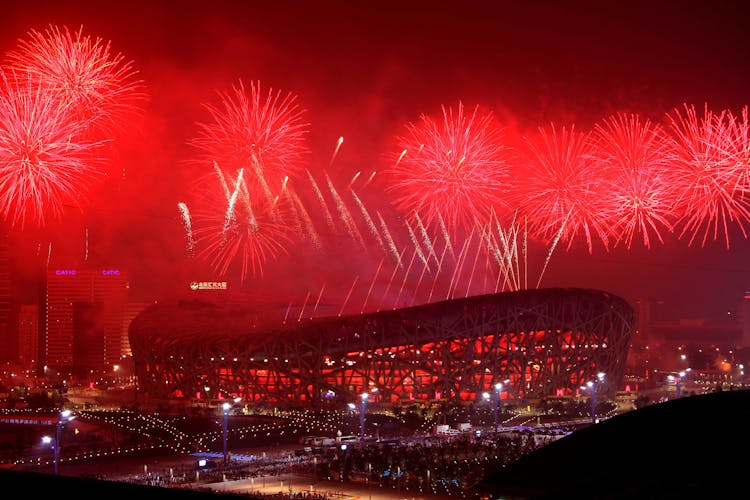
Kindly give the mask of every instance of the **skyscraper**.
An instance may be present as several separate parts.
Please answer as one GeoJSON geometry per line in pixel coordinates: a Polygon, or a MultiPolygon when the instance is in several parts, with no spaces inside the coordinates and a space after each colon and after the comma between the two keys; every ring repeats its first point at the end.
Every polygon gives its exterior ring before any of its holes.
{"type": "Polygon", "coordinates": [[[48,269],[47,275],[45,324],[43,339],[46,366],[70,367],[78,371],[103,370],[119,362],[123,352],[123,324],[125,317],[129,284],[126,272],[119,269],[48,269]]]}
{"type": "Polygon", "coordinates": [[[19,351],[18,359],[20,364],[25,368],[35,370],[37,366],[39,351],[39,338],[38,305],[35,304],[31,305],[22,305],[19,307],[18,324],[18,339],[19,351]]]}
{"type": "Polygon", "coordinates": [[[10,318],[11,312],[10,261],[9,243],[7,235],[5,231],[0,228],[0,342],[3,346],[2,353],[4,354],[0,356],[0,361],[15,361],[15,346],[12,345],[10,332],[11,324],[10,318]]]}

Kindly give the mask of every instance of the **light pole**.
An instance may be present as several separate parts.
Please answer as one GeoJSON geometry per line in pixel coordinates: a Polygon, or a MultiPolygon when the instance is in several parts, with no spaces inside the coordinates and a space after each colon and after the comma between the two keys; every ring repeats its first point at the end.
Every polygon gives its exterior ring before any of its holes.
{"type": "Polygon", "coordinates": [[[227,402],[222,404],[223,414],[223,457],[225,466],[228,462],[228,447],[227,443],[228,423],[228,415],[231,404],[227,402]]]}
{"type": "MultiPolygon", "coordinates": [[[[228,453],[228,444],[227,440],[228,436],[228,417],[229,411],[232,406],[232,404],[228,402],[224,402],[222,405],[223,413],[223,451],[224,465],[228,464],[229,460],[228,453]]],[[[241,401],[241,398],[235,398],[234,401],[235,404],[241,401]]]]}
{"type": "Polygon", "coordinates": [[[676,376],[670,375],[667,377],[670,382],[673,381],[675,382],[676,390],[676,397],[677,399],[681,398],[682,382],[683,378],[685,377],[687,373],[690,369],[678,372],[676,376]]]}
{"type": "Polygon", "coordinates": [[[364,442],[365,424],[365,408],[367,399],[369,395],[366,392],[361,394],[360,418],[360,442],[362,443],[364,442]]]}
{"type": "Polygon", "coordinates": [[[586,386],[590,389],[591,411],[591,418],[593,424],[597,423],[596,410],[596,390],[598,383],[604,380],[605,375],[603,372],[599,372],[596,379],[592,383],[592,381],[587,382],[586,386]]]}
{"type": "Polygon", "coordinates": [[[73,419],[70,410],[63,410],[58,415],[55,431],[55,437],[43,436],[42,440],[44,444],[52,444],[54,460],[54,475],[59,475],[59,451],[61,440],[61,431],[64,423],[73,419]]]}
{"type": "Polygon", "coordinates": [[[498,411],[499,413],[499,408],[500,392],[503,384],[499,382],[495,384],[495,391],[494,414],[494,432],[497,433],[498,429],[498,424],[499,418],[498,411]]]}

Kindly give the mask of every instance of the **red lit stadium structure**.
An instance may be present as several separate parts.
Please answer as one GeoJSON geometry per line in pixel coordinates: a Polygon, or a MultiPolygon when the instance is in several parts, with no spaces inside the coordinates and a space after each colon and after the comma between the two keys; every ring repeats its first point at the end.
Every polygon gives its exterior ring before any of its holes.
{"type": "Polygon", "coordinates": [[[275,321],[241,300],[224,295],[192,297],[154,304],[134,319],[129,332],[141,395],[158,398],[242,397],[246,401],[278,403],[303,402],[313,405],[327,398],[352,402],[365,390],[379,402],[443,399],[475,399],[501,381],[505,381],[502,398],[520,398],[574,394],[581,385],[605,371],[610,390],[621,380],[634,321],[634,310],[625,300],[605,292],[586,289],[535,289],[522,291],[491,294],[352,316],[320,318],[289,322],[275,321]]]}

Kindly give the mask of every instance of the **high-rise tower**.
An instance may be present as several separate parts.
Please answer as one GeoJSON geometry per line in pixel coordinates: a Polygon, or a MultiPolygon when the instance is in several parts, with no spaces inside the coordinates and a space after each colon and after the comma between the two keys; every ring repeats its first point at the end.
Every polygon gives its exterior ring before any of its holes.
{"type": "Polygon", "coordinates": [[[123,323],[127,306],[127,294],[129,285],[125,271],[118,269],[49,269],[47,273],[44,334],[43,338],[46,366],[73,367],[76,371],[103,370],[118,363],[123,351],[123,323]]]}

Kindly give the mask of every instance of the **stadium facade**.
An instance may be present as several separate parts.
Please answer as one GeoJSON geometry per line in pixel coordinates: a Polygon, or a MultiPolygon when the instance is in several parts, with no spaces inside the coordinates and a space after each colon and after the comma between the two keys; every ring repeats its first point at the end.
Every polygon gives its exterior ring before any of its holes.
{"type": "Polygon", "coordinates": [[[602,390],[614,389],[621,379],[635,321],[634,310],[625,300],[603,291],[584,289],[538,289],[478,296],[352,316],[306,319],[286,322],[263,315],[267,312],[238,296],[220,295],[187,297],[153,304],[132,321],[129,333],[140,393],[155,398],[220,398],[239,397],[248,402],[305,402],[310,405],[328,398],[350,402],[366,391],[377,401],[389,402],[414,400],[477,399],[503,381],[502,399],[529,398],[553,395],[572,395],[601,371],[607,374],[602,390]]]}

